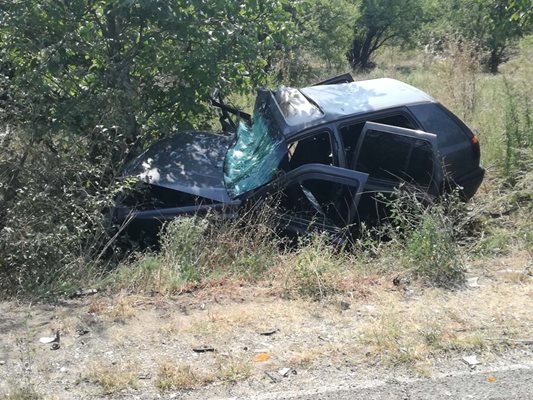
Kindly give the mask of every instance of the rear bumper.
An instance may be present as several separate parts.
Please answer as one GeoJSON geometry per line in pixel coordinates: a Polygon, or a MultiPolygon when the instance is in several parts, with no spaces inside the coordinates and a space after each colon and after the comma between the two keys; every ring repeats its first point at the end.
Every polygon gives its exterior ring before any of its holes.
{"type": "Polygon", "coordinates": [[[474,196],[482,182],[485,174],[485,169],[480,166],[474,170],[463,176],[459,177],[455,179],[455,183],[461,187],[460,192],[462,197],[467,200],[474,196]]]}

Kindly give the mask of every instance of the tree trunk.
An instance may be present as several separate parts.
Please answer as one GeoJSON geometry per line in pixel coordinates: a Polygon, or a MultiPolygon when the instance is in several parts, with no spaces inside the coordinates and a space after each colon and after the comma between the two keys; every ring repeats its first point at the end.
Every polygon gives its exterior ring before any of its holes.
{"type": "Polygon", "coordinates": [[[499,49],[492,49],[490,52],[489,58],[487,61],[487,68],[489,72],[493,74],[497,74],[498,72],[498,68],[501,62],[501,53],[499,49]]]}

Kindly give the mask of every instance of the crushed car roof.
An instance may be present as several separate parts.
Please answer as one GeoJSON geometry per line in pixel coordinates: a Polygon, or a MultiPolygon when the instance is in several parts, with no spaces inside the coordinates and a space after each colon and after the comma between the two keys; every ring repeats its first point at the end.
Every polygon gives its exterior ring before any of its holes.
{"type": "Polygon", "coordinates": [[[318,118],[296,125],[292,124],[289,129],[283,129],[286,135],[290,135],[307,127],[333,121],[341,118],[368,112],[377,111],[423,102],[435,102],[433,98],[419,89],[397,80],[388,78],[381,78],[368,80],[330,85],[321,85],[301,88],[300,91],[319,106],[323,114],[323,118],[318,118]]]}

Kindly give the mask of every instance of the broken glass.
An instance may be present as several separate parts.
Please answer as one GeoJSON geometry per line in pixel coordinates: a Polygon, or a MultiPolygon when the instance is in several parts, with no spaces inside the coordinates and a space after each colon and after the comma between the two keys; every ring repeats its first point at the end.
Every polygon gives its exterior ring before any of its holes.
{"type": "Polygon", "coordinates": [[[269,108],[272,97],[264,95],[262,99],[258,97],[254,111],[252,124],[249,125],[241,121],[238,127],[235,141],[226,154],[224,165],[224,182],[229,195],[233,198],[263,185],[273,179],[281,162],[287,153],[287,146],[282,133],[269,108]]]}

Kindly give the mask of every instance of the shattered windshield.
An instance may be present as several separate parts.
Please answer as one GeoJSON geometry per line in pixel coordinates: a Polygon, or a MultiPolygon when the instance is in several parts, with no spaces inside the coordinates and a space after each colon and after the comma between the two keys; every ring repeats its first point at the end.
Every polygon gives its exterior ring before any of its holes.
{"type": "Polygon", "coordinates": [[[272,97],[264,95],[258,97],[254,111],[252,124],[248,125],[241,121],[238,126],[235,143],[227,150],[224,166],[224,182],[229,195],[233,198],[263,185],[270,181],[275,175],[280,163],[287,153],[287,146],[279,126],[272,115],[269,106],[272,97]]]}

